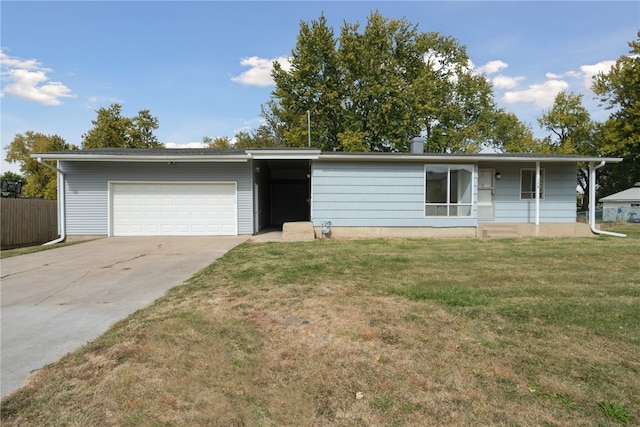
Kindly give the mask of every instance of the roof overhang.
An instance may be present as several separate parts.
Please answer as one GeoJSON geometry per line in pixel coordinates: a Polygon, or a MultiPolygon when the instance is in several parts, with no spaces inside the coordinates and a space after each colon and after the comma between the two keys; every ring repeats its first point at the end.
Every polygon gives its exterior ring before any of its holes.
{"type": "Polygon", "coordinates": [[[195,154],[191,155],[177,154],[151,155],[139,154],[79,154],[72,152],[60,152],[58,153],[50,153],[34,154],[30,157],[45,160],[69,161],[90,162],[146,162],[154,163],[179,162],[222,162],[227,163],[231,162],[236,163],[248,162],[251,158],[248,154],[221,155],[211,155],[195,154]]]}
{"type": "Polygon", "coordinates": [[[306,149],[247,149],[246,153],[256,160],[315,160],[319,158],[321,154],[321,150],[317,149],[306,149]]]}
{"type": "Polygon", "coordinates": [[[45,160],[92,162],[149,162],[153,163],[170,162],[216,163],[240,163],[252,160],[305,160],[355,162],[396,162],[469,163],[487,162],[504,163],[528,163],[532,162],[555,163],[591,163],[595,162],[616,163],[622,162],[623,158],[604,158],[592,156],[548,155],[504,153],[455,154],[431,153],[416,154],[408,153],[364,153],[322,152],[318,149],[306,148],[294,148],[290,149],[258,149],[236,150],[188,149],[106,149],[54,152],[34,154],[30,157],[45,160]]]}
{"type": "Polygon", "coordinates": [[[427,153],[421,154],[399,153],[323,153],[319,156],[319,160],[342,161],[371,162],[388,162],[392,161],[399,162],[404,162],[467,163],[490,162],[513,163],[528,163],[533,162],[556,163],[576,163],[581,162],[588,163],[595,162],[618,163],[622,161],[622,158],[607,158],[588,156],[550,155],[516,154],[503,154],[499,153],[483,154],[435,154],[427,153]]]}

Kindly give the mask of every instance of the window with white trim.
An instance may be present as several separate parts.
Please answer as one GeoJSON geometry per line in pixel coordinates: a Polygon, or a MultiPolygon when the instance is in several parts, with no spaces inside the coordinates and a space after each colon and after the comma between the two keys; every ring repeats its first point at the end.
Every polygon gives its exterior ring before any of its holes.
{"type": "Polygon", "coordinates": [[[425,165],[425,216],[430,217],[471,217],[472,207],[473,171],[473,166],[469,165],[425,165]]]}
{"type": "MultiPolygon", "coordinates": [[[[536,194],[536,169],[535,168],[531,169],[521,169],[520,190],[520,196],[521,200],[535,200],[536,194]]],[[[544,199],[544,169],[540,169],[540,199],[544,199]]]]}

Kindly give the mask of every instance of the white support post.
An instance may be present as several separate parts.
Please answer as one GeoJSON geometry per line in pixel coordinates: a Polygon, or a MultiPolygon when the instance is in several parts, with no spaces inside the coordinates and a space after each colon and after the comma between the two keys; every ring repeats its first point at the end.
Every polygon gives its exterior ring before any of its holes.
{"type": "Polygon", "coordinates": [[[308,137],[308,146],[311,147],[311,123],[310,110],[307,110],[308,137]]]}
{"type": "Polygon", "coordinates": [[[538,160],[536,163],[536,167],[535,198],[536,203],[535,208],[536,212],[535,216],[536,232],[540,222],[540,163],[538,160]]]}
{"type": "MultiPolygon", "coordinates": [[[[589,163],[589,185],[588,194],[589,200],[588,219],[591,229],[595,228],[595,224],[596,194],[596,171],[598,168],[594,162],[589,163]]],[[[604,166],[603,164],[598,167],[604,166]]]]}

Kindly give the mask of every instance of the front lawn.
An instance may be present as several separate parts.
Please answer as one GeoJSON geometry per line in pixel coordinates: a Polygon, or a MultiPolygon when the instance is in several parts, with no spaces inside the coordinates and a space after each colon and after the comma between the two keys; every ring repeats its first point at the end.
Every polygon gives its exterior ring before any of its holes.
{"type": "Polygon", "coordinates": [[[179,425],[254,426],[335,425],[347,426],[480,425],[527,426],[611,426],[638,423],[640,411],[640,226],[631,225],[615,230],[630,233],[627,239],[608,237],[572,239],[392,239],[243,244],[147,308],[122,321],[98,339],[34,375],[27,386],[2,401],[2,425],[179,425]]]}
{"type": "Polygon", "coordinates": [[[8,249],[4,249],[0,251],[0,259],[2,259],[44,251],[72,245],[85,242],[89,240],[79,240],[70,242],[66,242],[48,245],[41,244],[37,245],[14,248],[8,249]]]}

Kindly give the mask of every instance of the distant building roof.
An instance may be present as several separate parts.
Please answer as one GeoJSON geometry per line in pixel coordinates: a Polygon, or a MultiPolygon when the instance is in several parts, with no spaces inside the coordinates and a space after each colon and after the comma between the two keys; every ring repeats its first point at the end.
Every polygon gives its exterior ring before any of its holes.
{"type": "Polygon", "coordinates": [[[640,202],[640,182],[636,182],[634,186],[630,188],[614,194],[601,198],[600,201],[605,202],[640,202]]]}

